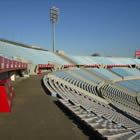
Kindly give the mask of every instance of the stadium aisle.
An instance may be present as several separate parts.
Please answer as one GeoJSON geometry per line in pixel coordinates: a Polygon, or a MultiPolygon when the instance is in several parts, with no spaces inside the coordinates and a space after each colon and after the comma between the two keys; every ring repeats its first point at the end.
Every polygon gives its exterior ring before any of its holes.
{"type": "Polygon", "coordinates": [[[91,139],[91,138],[83,133],[81,129],[79,129],[77,125],[67,116],[65,114],[56,104],[55,102],[56,98],[52,97],[45,93],[45,92],[41,85],[41,80],[42,76],[39,75],[35,76],[30,76],[30,78],[25,79],[16,83],[15,86],[15,96],[13,105],[11,113],[4,114],[0,114],[0,139],[7,140],[25,140],[23,139],[30,140],[84,140],[91,139]]]}

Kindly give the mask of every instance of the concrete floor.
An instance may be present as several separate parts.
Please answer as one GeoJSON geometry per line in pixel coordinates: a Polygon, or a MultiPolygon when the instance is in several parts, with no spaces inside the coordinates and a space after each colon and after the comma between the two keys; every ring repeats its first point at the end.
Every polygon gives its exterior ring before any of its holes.
{"type": "Polygon", "coordinates": [[[0,116],[0,139],[3,140],[57,140],[85,140],[92,139],[92,140],[96,139],[95,137],[90,135],[86,130],[75,121],[72,116],[67,115],[67,113],[63,112],[63,111],[56,100],[58,99],[53,97],[52,97],[45,92],[43,88],[42,89],[41,80],[43,75],[38,75],[36,76],[30,76],[29,78],[16,82],[14,86],[15,88],[15,95],[13,104],[12,111],[11,113],[1,113],[0,116]]]}

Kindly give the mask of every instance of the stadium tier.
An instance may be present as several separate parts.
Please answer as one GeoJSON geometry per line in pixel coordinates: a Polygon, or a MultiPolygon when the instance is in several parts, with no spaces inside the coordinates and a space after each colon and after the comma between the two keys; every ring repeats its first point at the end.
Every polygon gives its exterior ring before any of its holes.
{"type": "Polygon", "coordinates": [[[98,69],[99,68],[95,68],[93,69],[89,69],[90,71],[98,75],[99,76],[104,78],[105,79],[109,79],[107,80],[111,79],[109,80],[113,79],[117,79],[120,78],[116,75],[107,70],[102,68],[98,69]]]}
{"type": "Polygon", "coordinates": [[[90,80],[91,81],[94,83],[99,83],[100,81],[100,79],[95,78],[95,77],[90,75],[90,74],[83,71],[77,70],[73,70],[73,73],[74,71],[77,75],[78,74],[86,79],[90,80]]]}
{"type": "Polygon", "coordinates": [[[99,57],[85,56],[77,56],[69,55],[68,58],[72,59],[74,61],[78,64],[90,65],[93,64],[99,64],[114,65],[119,65],[124,64],[122,65],[127,64],[140,64],[140,60],[131,58],[121,58],[105,57],[101,57],[97,56],[99,57]]]}
{"type": "Polygon", "coordinates": [[[125,77],[126,76],[140,76],[140,71],[134,68],[133,69],[125,68],[112,68],[112,72],[113,71],[119,74],[120,74],[120,75],[125,77]]]}
{"type": "Polygon", "coordinates": [[[140,83],[140,80],[127,80],[129,81],[124,81],[118,82],[119,85],[126,88],[136,92],[139,93],[140,89],[140,85],[139,87],[140,83]]]}
{"type": "Polygon", "coordinates": [[[56,55],[52,52],[41,50],[30,48],[26,48],[21,46],[10,44],[5,42],[1,42],[0,40],[0,55],[4,56],[2,57],[8,57],[6,58],[13,59],[15,55],[16,56],[22,57],[30,61],[34,64],[36,65],[39,64],[48,64],[50,62],[55,62],[62,65],[66,64],[70,64],[68,62],[62,59],[58,56],[56,55]]]}
{"type": "MultiPolygon", "coordinates": [[[[49,75],[45,77],[44,78],[44,82],[46,86],[54,96],[54,93],[60,97],[62,98],[60,102],[89,126],[96,130],[97,131],[105,137],[109,139],[120,139],[127,138],[133,139],[137,139],[139,138],[140,126],[138,122],[138,117],[139,111],[137,107],[139,107],[135,101],[135,98],[130,97],[129,96],[130,101],[131,105],[128,102],[124,104],[129,104],[130,106],[134,104],[134,108],[130,108],[133,114],[133,115],[129,113],[125,112],[127,111],[121,112],[115,108],[120,107],[122,102],[127,101],[123,95],[123,93],[119,92],[121,93],[119,96],[123,98],[120,104],[114,104],[108,100],[105,100],[107,96],[103,94],[104,99],[103,97],[102,99],[95,87],[93,91],[91,92],[82,87],[85,87],[84,86],[77,88],[76,89],[77,85],[76,83],[71,83],[68,79],[64,79],[60,77],[58,79],[57,75],[60,75],[55,73],[55,75],[49,75]],[[131,103],[131,99],[132,98],[134,101],[135,102],[131,103]],[[130,117],[126,116],[126,114],[132,116],[130,117]],[[133,116],[133,120],[131,117],[133,116]]],[[[113,96],[109,95],[109,98],[117,96],[118,95],[113,95],[111,91],[112,95],[113,96]]],[[[87,83],[83,83],[86,86],[87,83]]]]}
{"type": "MultiPolygon", "coordinates": [[[[114,140],[123,140],[127,139],[134,140],[140,140],[140,72],[139,68],[140,60],[131,58],[100,57],[84,56],[78,56],[56,53],[38,48],[31,47],[14,43],[0,41],[0,58],[4,58],[0,62],[0,76],[2,81],[0,86],[3,85],[7,86],[6,82],[4,81],[7,77],[12,78],[10,76],[19,74],[21,69],[24,74],[32,75],[31,71],[35,71],[38,66],[38,74],[42,74],[42,72],[47,72],[43,79],[43,83],[51,95],[56,97],[57,96],[59,97],[58,101],[69,111],[80,119],[86,126],[91,131],[96,131],[100,135],[102,139],[114,140]],[[11,62],[16,62],[21,65],[25,64],[26,67],[15,69],[8,69],[4,66],[5,71],[1,69],[3,65],[6,66],[11,64],[11,62]],[[15,61],[16,58],[22,61],[15,61]],[[5,77],[5,72],[8,74],[5,77]]],[[[1,103],[0,106],[1,109],[1,103]]]]}

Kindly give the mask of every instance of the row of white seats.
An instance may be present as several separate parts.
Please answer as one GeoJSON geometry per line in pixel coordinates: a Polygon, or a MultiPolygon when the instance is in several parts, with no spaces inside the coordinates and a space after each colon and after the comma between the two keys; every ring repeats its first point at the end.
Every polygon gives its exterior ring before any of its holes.
{"type": "Polygon", "coordinates": [[[139,140],[140,136],[139,133],[136,133],[119,125],[114,123],[107,120],[103,117],[98,115],[93,112],[89,112],[79,106],[71,104],[71,103],[65,100],[60,99],[59,102],[62,104],[75,115],[86,124],[94,131],[96,131],[102,135],[103,137],[108,139],[109,140],[122,140],[126,139],[133,140],[139,140]]]}
{"type": "Polygon", "coordinates": [[[101,90],[103,97],[107,100],[111,100],[111,101],[114,105],[120,109],[121,109],[126,112],[139,119],[140,119],[139,113],[140,115],[140,107],[137,102],[136,99],[137,98],[128,94],[126,93],[128,92],[121,91],[121,90],[111,86],[104,86],[101,90]]]}
{"type": "Polygon", "coordinates": [[[79,105],[86,109],[86,110],[90,112],[92,111],[98,115],[99,116],[101,116],[108,120],[108,121],[113,122],[119,125],[123,126],[128,129],[132,129],[135,132],[139,132],[140,130],[140,126],[135,122],[131,120],[122,114],[118,112],[110,106],[106,104],[104,104],[90,97],[86,96],[82,93],[63,84],[60,82],[54,80],[56,79],[49,79],[47,85],[51,87],[59,96],[66,100],[71,100],[74,104],[79,105]]]}

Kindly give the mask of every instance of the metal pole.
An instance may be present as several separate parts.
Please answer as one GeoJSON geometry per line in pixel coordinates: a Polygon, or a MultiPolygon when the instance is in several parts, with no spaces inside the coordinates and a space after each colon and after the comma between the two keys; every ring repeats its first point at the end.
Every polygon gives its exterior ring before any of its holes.
{"type": "Polygon", "coordinates": [[[55,52],[55,23],[53,21],[52,25],[53,23],[53,52],[55,52]]]}

